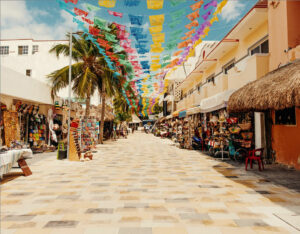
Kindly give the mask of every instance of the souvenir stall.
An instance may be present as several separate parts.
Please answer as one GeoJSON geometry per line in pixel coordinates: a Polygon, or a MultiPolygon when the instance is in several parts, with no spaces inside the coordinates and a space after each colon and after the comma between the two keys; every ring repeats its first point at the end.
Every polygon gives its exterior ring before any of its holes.
{"type": "Polygon", "coordinates": [[[81,122],[81,147],[83,152],[89,151],[94,148],[98,141],[99,131],[99,123],[97,123],[96,119],[92,118],[88,118],[86,119],[82,119],[81,122]]]}
{"type": "Polygon", "coordinates": [[[219,157],[223,159],[226,157],[230,157],[236,159],[236,160],[240,158],[243,159],[248,150],[252,147],[254,143],[253,138],[254,133],[253,126],[254,116],[253,118],[253,113],[235,114],[237,115],[231,114],[229,117],[225,108],[220,110],[208,113],[205,113],[201,122],[202,124],[202,132],[201,136],[205,143],[206,149],[211,156],[219,157]]]}
{"type": "Polygon", "coordinates": [[[3,144],[10,147],[11,141],[17,141],[24,145],[28,144],[34,153],[50,152],[56,149],[48,144],[48,122],[46,117],[44,114],[48,106],[35,105],[27,102],[25,103],[14,99],[11,108],[13,110],[7,110],[3,105],[3,110],[1,114],[3,118],[3,123],[1,126],[2,145],[3,144]],[[43,111],[40,110],[41,106],[43,111]]]}

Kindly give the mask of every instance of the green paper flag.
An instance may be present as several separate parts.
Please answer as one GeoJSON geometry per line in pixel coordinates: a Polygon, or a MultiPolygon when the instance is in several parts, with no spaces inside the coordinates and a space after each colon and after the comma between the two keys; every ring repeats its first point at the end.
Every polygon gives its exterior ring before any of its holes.
{"type": "Polygon", "coordinates": [[[165,62],[165,61],[170,60],[171,60],[171,55],[169,54],[170,55],[165,55],[162,60],[165,62]]]}
{"type": "Polygon", "coordinates": [[[170,13],[172,20],[175,20],[182,17],[186,14],[186,10],[184,8],[182,9],[181,9],[174,11],[170,13]]]}
{"type": "Polygon", "coordinates": [[[170,0],[172,7],[177,6],[179,4],[186,2],[186,0],[170,0]]]}
{"type": "Polygon", "coordinates": [[[177,24],[178,26],[181,22],[181,20],[178,20],[174,21],[168,24],[171,29],[172,27],[172,29],[176,27],[177,27],[177,24]]]}
{"type": "Polygon", "coordinates": [[[106,31],[110,32],[111,30],[111,29],[107,27],[107,21],[98,17],[95,17],[94,20],[94,24],[98,26],[100,28],[106,31]]]}
{"type": "Polygon", "coordinates": [[[86,8],[90,11],[95,11],[100,10],[100,7],[98,7],[88,3],[86,3],[84,4],[86,8]]]}
{"type": "Polygon", "coordinates": [[[178,30],[171,32],[171,36],[172,38],[175,37],[179,37],[183,32],[183,30],[182,29],[178,29],[178,30]]]}
{"type": "Polygon", "coordinates": [[[107,41],[114,42],[119,42],[116,40],[116,36],[112,34],[108,33],[105,33],[105,37],[107,41]]]}

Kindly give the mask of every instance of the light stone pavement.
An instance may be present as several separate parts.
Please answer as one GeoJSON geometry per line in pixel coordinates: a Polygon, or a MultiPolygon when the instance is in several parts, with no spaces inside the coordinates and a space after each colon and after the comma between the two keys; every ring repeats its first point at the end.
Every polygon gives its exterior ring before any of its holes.
{"type": "Polygon", "coordinates": [[[97,146],[98,153],[94,155],[94,160],[87,162],[78,162],[60,161],[53,157],[48,157],[31,165],[33,175],[28,177],[20,177],[1,186],[1,234],[17,234],[24,233],[35,234],[54,233],[75,234],[79,233],[90,234],[169,234],[234,233],[242,234],[259,233],[299,233],[295,228],[278,218],[284,215],[300,215],[300,196],[297,192],[278,186],[247,172],[242,168],[236,168],[224,162],[217,161],[196,151],[183,150],[174,146],[170,140],[161,139],[145,133],[135,133],[127,138],[97,146]]]}

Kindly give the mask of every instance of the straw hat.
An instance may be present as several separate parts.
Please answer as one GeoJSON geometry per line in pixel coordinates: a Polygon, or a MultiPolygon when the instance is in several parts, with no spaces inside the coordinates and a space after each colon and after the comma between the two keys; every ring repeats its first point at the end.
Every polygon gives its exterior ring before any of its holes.
{"type": "Polygon", "coordinates": [[[212,116],[212,119],[211,117],[210,122],[214,122],[214,123],[218,121],[218,117],[216,116],[212,116]]]}

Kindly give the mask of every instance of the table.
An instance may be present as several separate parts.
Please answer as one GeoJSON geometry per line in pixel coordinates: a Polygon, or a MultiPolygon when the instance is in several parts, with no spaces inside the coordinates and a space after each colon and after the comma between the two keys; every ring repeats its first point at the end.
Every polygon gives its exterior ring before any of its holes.
{"type": "Polygon", "coordinates": [[[21,159],[24,159],[24,157],[32,156],[33,154],[31,150],[32,149],[19,149],[15,150],[10,150],[4,153],[1,153],[0,156],[0,177],[2,178],[4,174],[7,174],[11,169],[13,165],[21,159]]]}

